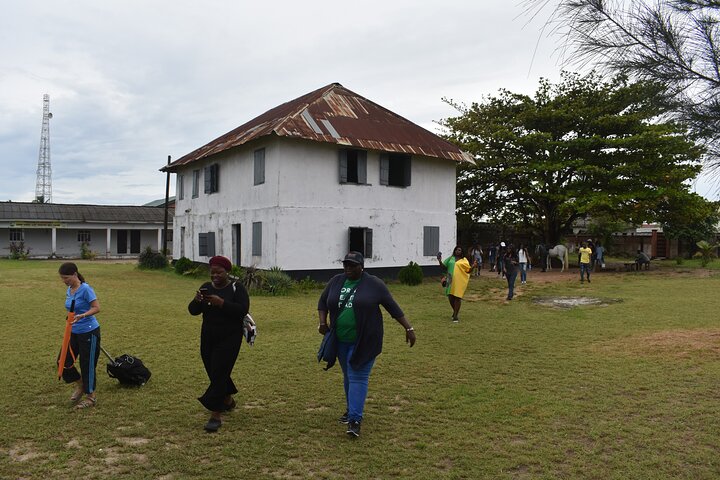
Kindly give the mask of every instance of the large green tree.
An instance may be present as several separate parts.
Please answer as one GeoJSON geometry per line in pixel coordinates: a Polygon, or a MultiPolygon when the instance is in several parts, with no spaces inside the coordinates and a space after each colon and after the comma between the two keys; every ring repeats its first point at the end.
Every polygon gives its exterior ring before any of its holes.
{"type": "Polygon", "coordinates": [[[563,234],[568,233],[576,219],[606,215],[634,224],[658,219],[667,200],[688,193],[688,182],[699,174],[703,148],[695,143],[684,126],[675,121],[663,119],[668,111],[663,85],[651,82],[630,82],[621,75],[606,81],[594,73],[584,76],[565,72],[557,85],[542,79],[534,98],[504,90],[468,107],[449,101],[461,114],[441,121],[447,131],[447,138],[475,156],[476,164],[459,166],[457,192],[459,213],[469,214],[476,219],[487,217],[502,223],[522,225],[533,230],[549,244],[557,243],[563,234]]]}

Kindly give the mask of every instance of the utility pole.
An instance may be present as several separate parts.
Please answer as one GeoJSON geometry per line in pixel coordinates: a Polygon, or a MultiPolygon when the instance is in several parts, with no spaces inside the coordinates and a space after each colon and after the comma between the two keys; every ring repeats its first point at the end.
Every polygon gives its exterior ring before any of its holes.
{"type": "Polygon", "coordinates": [[[44,93],[43,100],[43,116],[39,154],[38,161],[35,200],[38,203],[51,203],[52,199],[52,191],[51,170],[50,151],[49,120],[53,117],[49,110],[49,95],[44,93]]]}
{"type": "MultiPolygon", "coordinates": [[[[170,173],[168,170],[166,177],[166,190],[164,212],[164,217],[163,240],[163,248],[162,255],[168,256],[167,246],[168,240],[168,211],[170,180],[170,173]]],[[[171,157],[172,156],[168,155],[168,166],[171,162],[171,157]]]]}

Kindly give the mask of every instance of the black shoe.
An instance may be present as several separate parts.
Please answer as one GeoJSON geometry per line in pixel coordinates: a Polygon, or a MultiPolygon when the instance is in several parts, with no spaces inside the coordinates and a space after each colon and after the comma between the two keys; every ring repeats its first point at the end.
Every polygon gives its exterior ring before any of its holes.
{"type": "Polygon", "coordinates": [[[360,435],[360,429],[361,425],[359,421],[351,421],[348,423],[348,427],[346,432],[349,436],[354,437],[359,437],[360,435]]]}
{"type": "Polygon", "coordinates": [[[206,424],[205,424],[204,428],[206,432],[211,433],[217,432],[221,425],[222,425],[222,421],[220,419],[210,418],[206,424]]]}
{"type": "Polygon", "coordinates": [[[452,322],[455,323],[459,323],[459,318],[457,317],[452,317],[452,322]]]}
{"type": "Polygon", "coordinates": [[[347,411],[338,419],[339,423],[344,424],[348,424],[349,422],[348,413],[347,411]]]}
{"type": "Polygon", "coordinates": [[[587,282],[590,283],[591,283],[590,279],[588,277],[587,282]]]}

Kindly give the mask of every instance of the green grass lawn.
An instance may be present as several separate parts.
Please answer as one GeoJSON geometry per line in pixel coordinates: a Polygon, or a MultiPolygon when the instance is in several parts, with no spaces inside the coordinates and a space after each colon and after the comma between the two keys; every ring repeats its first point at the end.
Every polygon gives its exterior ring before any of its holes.
{"type": "Polygon", "coordinates": [[[260,329],[255,347],[243,346],[233,375],[240,389],[238,408],[227,416],[219,434],[206,434],[201,428],[209,416],[196,399],[208,385],[198,352],[200,319],[189,315],[186,308],[201,280],[177,276],[171,272],[141,271],[129,264],[78,262],[80,270],[97,292],[101,305],[102,344],[113,354],[130,353],[143,359],[154,374],[148,385],[135,389],[122,388],[104,373],[105,359],[100,361],[97,408],[76,413],[69,408],[70,387],[57,380],[55,361],[63,334],[65,289],[56,272],[60,261],[0,261],[0,361],[3,370],[0,394],[0,479],[130,478],[134,479],[243,478],[295,479],[312,478],[462,478],[717,479],[720,475],[720,298],[720,275],[698,275],[698,268],[670,263],[651,272],[597,273],[592,284],[579,285],[575,269],[555,283],[540,283],[543,273],[532,269],[527,286],[517,285],[518,297],[505,304],[505,284],[487,271],[472,281],[457,324],[450,323],[451,311],[436,278],[414,288],[395,284],[389,288],[417,331],[417,345],[408,349],[401,326],[387,317],[384,350],[373,370],[361,438],[349,439],[336,419],[344,410],[340,368],[324,372],[314,357],[321,337],[316,332],[318,290],[284,297],[251,297],[251,311],[260,329]],[[607,305],[556,310],[534,304],[532,297],[581,295],[621,301],[607,305]]]}

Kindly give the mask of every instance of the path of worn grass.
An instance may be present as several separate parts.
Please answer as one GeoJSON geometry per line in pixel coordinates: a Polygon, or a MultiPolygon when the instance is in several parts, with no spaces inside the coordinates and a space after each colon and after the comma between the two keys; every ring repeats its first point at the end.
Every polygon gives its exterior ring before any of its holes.
{"type": "Polygon", "coordinates": [[[458,325],[450,324],[450,310],[437,282],[429,279],[421,287],[390,287],[416,329],[419,343],[411,350],[405,345],[403,331],[393,320],[386,321],[385,352],[379,357],[373,373],[362,436],[353,442],[335,420],[343,409],[340,369],[324,372],[313,358],[320,339],[315,330],[318,291],[286,297],[253,297],[251,310],[261,329],[254,349],[244,345],[234,374],[241,389],[238,409],[230,415],[217,436],[201,431],[207,415],[195,399],[207,385],[198,352],[199,321],[185,312],[199,281],[164,272],[143,272],[128,264],[80,263],[81,270],[100,295],[103,345],[116,355],[129,351],[146,361],[154,375],[141,389],[122,389],[100,370],[99,405],[90,412],[72,412],[65,403],[71,391],[54,378],[54,362],[62,336],[64,288],[56,273],[60,262],[0,262],[0,357],[3,388],[0,392],[0,478],[378,478],[717,478],[719,474],[720,326],[718,321],[720,277],[699,278],[692,275],[598,274],[591,285],[579,285],[573,272],[564,282],[534,285],[535,270],[512,304],[503,304],[504,286],[494,275],[473,280],[458,325]],[[608,306],[557,310],[531,304],[531,296],[583,294],[623,300],[608,306]]]}

